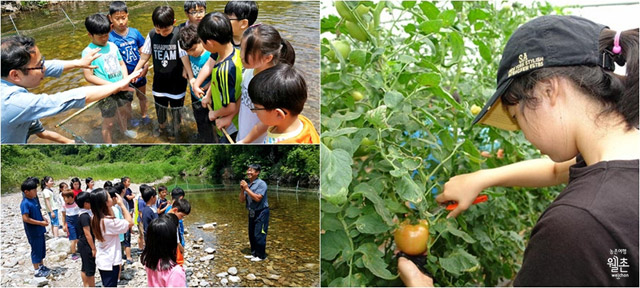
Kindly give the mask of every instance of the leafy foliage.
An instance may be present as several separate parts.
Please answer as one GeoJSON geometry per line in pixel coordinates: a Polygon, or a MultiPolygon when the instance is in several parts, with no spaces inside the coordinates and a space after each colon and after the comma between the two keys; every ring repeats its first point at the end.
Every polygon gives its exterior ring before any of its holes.
{"type": "Polygon", "coordinates": [[[484,127],[470,126],[474,117],[469,109],[474,104],[481,107],[494,91],[499,54],[508,38],[519,25],[538,15],[563,12],[547,4],[529,8],[516,4],[496,9],[491,2],[389,2],[340,2],[340,15],[328,15],[321,20],[322,46],[322,119],[321,170],[322,186],[321,285],[326,286],[383,286],[402,285],[397,275],[397,263],[394,259],[393,231],[404,217],[430,221],[430,239],[426,268],[441,286],[494,286],[507,283],[514,278],[521,262],[527,236],[540,214],[557,193],[558,189],[488,189],[489,202],[475,205],[456,219],[445,219],[446,212],[437,212],[435,197],[450,177],[484,168],[490,168],[540,156],[521,134],[484,127]],[[498,149],[503,149],[504,157],[484,158],[481,151],[494,155],[498,149]],[[342,43],[350,44],[348,56],[343,57],[333,43],[340,43],[340,50],[347,51],[342,43]],[[354,31],[354,24],[366,32],[365,38],[360,31],[354,31]],[[365,96],[353,99],[354,91],[365,96]]]}

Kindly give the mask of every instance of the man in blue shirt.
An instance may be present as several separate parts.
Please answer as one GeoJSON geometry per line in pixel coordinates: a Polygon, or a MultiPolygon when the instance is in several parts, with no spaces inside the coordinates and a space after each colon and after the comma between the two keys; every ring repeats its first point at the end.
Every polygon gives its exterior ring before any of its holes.
{"type": "Polygon", "coordinates": [[[249,183],[243,179],[240,183],[241,189],[239,196],[240,202],[246,203],[246,206],[249,211],[249,228],[248,232],[250,241],[251,251],[251,255],[245,255],[245,258],[255,262],[261,261],[266,258],[266,239],[268,230],[269,214],[267,195],[267,184],[262,180],[258,178],[261,167],[258,163],[249,165],[246,173],[249,183]]]}
{"type": "Polygon", "coordinates": [[[89,64],[100,56],[97,49],[89,53],[81,59],[70,61],[45,61],[45,57],[41,54],[33,38],[22,36],[12,36],[2,40],[1,47],[1,84],[0,88],[1,102],[1,144],[25,143],[32,121],[66,111],[70,109],[82,107],[86,104],[100,100],[118,91],[131,91],[128,85],[132,79],[139,76],[140,70],[119,81],[106,85],[82,87],[69,90],[51,95],[30,93],[27,89],[37,87],[45,76],[59,77],[65,71],[71,68],[83,68],[92,69],[96,67],[89,64]]]}

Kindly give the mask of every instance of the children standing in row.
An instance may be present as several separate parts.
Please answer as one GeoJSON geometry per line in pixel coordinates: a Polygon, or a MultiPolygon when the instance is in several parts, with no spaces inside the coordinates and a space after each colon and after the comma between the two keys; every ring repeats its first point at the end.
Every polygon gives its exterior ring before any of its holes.
{"type": "Polygon", "coordinates": [[[238,143],[263,143],[266,136],[268,126],[262,123],[259,119],[256,113],[252,110],[254,106],[248,94],[248,88],[249,84],[255,75],[279,63],[286,63],[293,66],[295,59],[295,51],[289,42],[281,37],[279,32],[274,27],[267,25],[257,25],[251,27],[245,31],[241,45],[241,56],[244,68],[249,68],[244,71],[243,75],[241,104],[239,114],[239,122],[238,143]]]}
{"type": "MultiPolygon", "coordinates": [[[[67,233],[70,243],[70,247],[72,260],[76,260],[80,257],[76,253],[77,237],[76,224],[78,220],[78,216],[80,212],[79,206],[75,203],[75,196],[73,191],[67,190],[62,193],[64,201],[61,211],[62,211],[62,219],[61,217],[64,232],[67,233]]],[[[73,182],[79,185],[79,180],[78,182],[73,182]]]]}
{"type": "Polygon", "coordinates": [[[92,215],[90,201],[90,193],[86,192],[80,192],[76,198],[76,204],[80,207],[80,213],[76,227],[78,234],[78,251],[80,255],[82,263],[81,268],[81,276],[84,287],[95,287],[95,269],[96,271],[95,257],[97,252],[94,240],[93,232],[90,227],[92,215]]]}
{"type": "Polygon", "coordinates": [[[46,176],[42,179],[41,186],[45,206],[51,220],[52,230],[53,237],[58,238],[58,232],[59,220],[58,211],[60,208],[60,201],[56,199],[61,197],[55,193],[52,189],[54,185],[54,181],[52,177],[46,176]]]}
{"type": "MultiPolygon", "coordinates": [[[[128,10],[126,4],[122,1],[113,1],[109,7],[109,20],[111,21],[113,28],[109,35],[109,41],[115,44],[118,48],[123,60],[125,63],[129,74],[133,72],[140,59],[140,51],[144,43],[145,39],[137,29],[128,26],[128,10]]],[[[131,117],[131,102],[127,102],[127,113],[129,113],[130,123],[131,127],[136,127],[142,124],[147,126],[151,121],[147,114],[146,83],[147,83],[146,74],[150,65],[144,63],[140,77],[132,84],[137,90],[135,92],[139,101],[141,120],[135,119],[131,117]]]]}
{"type": "MultiPolygon", "coordinates": [[[[235,49],[231,43],[233,34],[230,21],[228,16],[219,12],[214,12],[206,15],[198,27],[198,34],[203,42],[203,47],[212,53],[217,53],[218,57],[214,65],[213,70],[211,75],[212,89],[208,89],[206,95],[202,100],[202,106],[212,106],[212,111],[209,111],[209,119],[216,122],[217,129],[225,129],[233,140],[237,134],[238,118],[237,114],[239,107],[236,102],[241,90],[242,74],[242,65],[239,50],[235,49]]],[[[226,138],[222,138],[221,143],[230,143],[226,138]]],[[[222,132],[217,134],[222,137],[222,132]]]]}
{"type": "MultiPolygon", "coordinates": [[[[91,42],[82,52],[83,57],[95,49],[99,48],[101,56],[90,63],[98,68],[93,69],[84,69],[84,77],[90,83],[97,85],[107,84],[119,81],[128,75],[127,68],[122,58],[116,45],[108,41],[111,30],[111,24],[107,16],[98,13],[88,16],[85,20],[85,26],[88,32],[91,42]]],[[[128,91],[120,91],[102,100],[99,105],[103,119],[102,130],[102,134],[104,143],[112,143],[112,129],[116,121],[122,132],[129,138],[137,138],[137,133],[131,130],[127,130],[127,112],[126,107],[127,103],[132,101],[133,96],[128,91]]]]}
{"type": "MultiPolygon", "coordinates": [[[[93,230],[96,241],[96,266],[101,274],[103,287],[116,287],[118,274],[120,270],[120,264],[122,263],[121,246],[120,248],[119,234],[124,233],[134,225],[130,214],[124,213],[124,219],[116,219],[113,214],[113,210],[111,208],[113,200],[109,196],[104,189],[96,189],[91,196],[91,209],[93,213],[93,217],[91,221],[91,229],[93,230]]],[[[126,208],[120,195],[116,193],[116,204],[124,211],[126,208]]]]}
{"type": "Polygon", "coordinates": [[[50,269],[43,265],[43,260],[46,255],[45,237],[46,229],[45,227],[49,225],[48,221],[42,217],[40,204],[36,198],[38,182],[36,178],[30,177],[21,184],[21,190],[23,193],[23,198],[20,207],[25,232],[29,243],[31,247],[31,259],[34,269],[34,277],[47,277],[50,273],[50,269]]]}
{"type": "MultiPolygon", "coordinates": [[[[149,59],[153,53],[154,75],[152,92],[154,97],[159,127],[157,131],[160,134],[166,132],[167,107],[171,106],[172,112],[174,135],[177,134],[181,119],[180,110],[175,108],[181,108],[184,104],[184,98],[186,91],[187,79],[182,77],[183,67],[190,67],[187,54],[178,46],[179,31],[178,27],[173,26],[175,21],[173,8],[166,6],[160,6],[154,9],[152,16],[154,27],[148,34],[141,52],[141,59],[134,70],[140,69],[149,59]]],[[[194,78],[191,69],[185,69],[189,79],[194,78]]]]}

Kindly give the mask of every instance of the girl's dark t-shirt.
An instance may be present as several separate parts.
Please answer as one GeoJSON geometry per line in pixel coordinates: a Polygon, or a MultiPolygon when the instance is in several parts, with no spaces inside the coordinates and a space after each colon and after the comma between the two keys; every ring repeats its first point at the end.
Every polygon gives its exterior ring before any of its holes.
{"type": "Polygon", "coordinates": [[[567,186],[541,216],[532,231],[529,243],[525,251],[523,263],[514,283],[515,286],[629,286],[638,287],[639,191],[639,160],[604,161],[587,166],[582,157],[578,156],[577,163],[570,168],[570,178],[567,186]]]}

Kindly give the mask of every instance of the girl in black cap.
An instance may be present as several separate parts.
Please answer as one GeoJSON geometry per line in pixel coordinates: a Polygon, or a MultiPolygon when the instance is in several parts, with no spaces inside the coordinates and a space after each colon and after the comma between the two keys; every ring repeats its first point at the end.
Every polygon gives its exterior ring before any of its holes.
{"type": "MultiPolygon", "coordinates": [[[[460,205],[448,216],[455,216],[467,209],[482,190],[492,186],[540,187],[568,183],[564,190],[541,216],[532,231],[521,268],[514,281],[515,286],[638,286],[638,229],[639,225],[638,200],[638,172],[640,153],[640,135],[638,128],[638,30],[614,31],[583,18],[571,16],[541,16],[527,23],[514,32],[504,49],[498,72],[497,91],[474,121],[508,130],[521,130],[529,141],[552,160],[531,160],[502,167],[453,177],[445,185],[443,193],[435,199],[441,203],[456,201],[460,205]],[[613,74],[615,63],[626,68],[626,75],[613,74]]],[[[433,284],[433,279],[419,272],[413,263],[400,257],[398,264],[401,278],[408,285],[428,286],[433,284]]]]}

